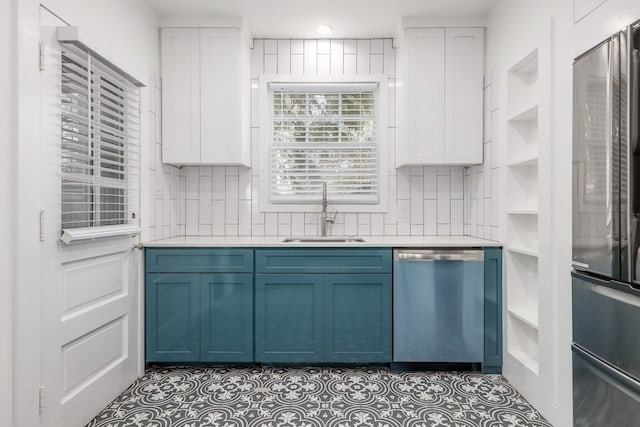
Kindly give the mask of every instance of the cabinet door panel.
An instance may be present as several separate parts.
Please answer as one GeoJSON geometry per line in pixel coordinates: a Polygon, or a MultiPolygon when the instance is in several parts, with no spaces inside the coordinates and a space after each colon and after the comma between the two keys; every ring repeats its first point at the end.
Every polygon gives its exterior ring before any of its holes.
{"type": "Polygon", "coordinates": [[[406,102],[405,106],[406,120],[406,145],[407,153],[403,156],[406,164],[419,164],[440,163],[444,162],[445,120],[445,90],[444,86],[445,76],[445,41],[443,29],[407,29],[406,34],[406,102]]]}
{"type": "Polygon", "coordinates": [[[502,250],[499,248],[485,248],[484,275],[484,358],[482,369],[484,373],[501,373],[502,367],[502,250]]]}
{"type": "Polygon", "coordinates": [[[317,275],[290,274],[286,275],[275,274],[265,275],[255,275],[255,358],[257,362],[317,363],[322,361],[322,301],[321,284],[317,275]]]}
{"type": "Polygon", "coordinates": [[[249,274],[201,274],[201,361],[210,362],[253,362],[253,276],[249,274]]]}
{"type": "Polygon", "coordinates": [[[202,163],[239,163],[240,112],[240,104],[241,96],[239,78],[244,77],[240,73],[240,33],[238,29],[230,28],[209,28],[200,30],[201,76],[202,101],[201,108],[202,130],[201,159],[202,163]]]}
{"type": "Polygon", "coordinates": [[[392,337],[391,320],[392,299],[391,274],[336,274],[324,276],[325,306],[325,358],[326,362],[345,363],[387,363],[391,361],[391,341],[392,337]]]}
{"type": "Polygon", "coordinates": [[[146,274],[145,298],[146,362],[183,362],[198,361],[200,356],[200,313],[199,274],[168,273],[170,274],[146,274]]]}
{"type": "Polygon", "coordinates": [[[199,30],[190,28],[167,28],[161,30],[162,38],[161,44],[162,80],[162,159],[163,163],[192,164],[200,162],[200,52],[199,30]]]}
{"type": "Polygon", "coordinates": [[[445,81],[446,101],[445,108],[446,124],[445,159],[447,164],[480,164],[483,160],[483,30],[479,28],[447,28],[446,33],[446,76],[445,81]]]}

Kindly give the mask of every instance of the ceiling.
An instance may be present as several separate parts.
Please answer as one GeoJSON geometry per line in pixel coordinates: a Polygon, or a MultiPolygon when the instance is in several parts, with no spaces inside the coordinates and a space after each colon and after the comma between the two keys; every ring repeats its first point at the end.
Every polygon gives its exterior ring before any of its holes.
{"type": "Polygon", "coordinates": [[[330,37],[340,38],[349,37],[386,37],[393,36],[402,16],[454,17],[485,17],[497,0],[145,0],[160,17],[173,16],[243,16],[253,37],[294,38],[313,38],[320,37],[316,30],[317,26],[323,24],[329,25],[334,29],[330,37]]]}

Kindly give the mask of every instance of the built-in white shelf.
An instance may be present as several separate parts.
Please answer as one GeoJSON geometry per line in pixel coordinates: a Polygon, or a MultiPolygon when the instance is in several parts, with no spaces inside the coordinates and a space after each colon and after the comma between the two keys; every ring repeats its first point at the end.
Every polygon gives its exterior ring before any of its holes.
{"type": "Polygon", "coordinates": [[[507,213],[510,215],[536,215],[538,214],[538,210],[522,210],[512,209],[514,210],[509,210],[507,213]]]}
{"type": "Polygon", "coordinates": [[[510,161],[508,164],[509,167],[522,167],[533,166],[537,165],[538,160],[538,156],[537,154],[533,154],[531,155],[523,156],[514,160],[510,161]]]}
{"type": "Polygon", "coordinates": [[[537,360],[531,356],[527,352],[520,350],[513,350],[508,353],[517,360],[535,375],[537,376],[539,372],[539,364],[537,360]]]}
{"type": "Polygon", "coordinates": [[[526,105],[517,110],[511,114],[509,118],[509,122],[515,122],[530,121],[537,120],[538,114],[538,107],[537,103],[530,105],[526,105]]]}
{"type": "Polygon", "coordinates": [[[537,330],[538,328],[538,312],[530,308],[509,308],[508,311],[509,315],[529,326],[537,330]]]}
{"type": "Polygon", "coordinates": [[[531,257],[538,257],[538,253],[537,250],[520,247],[508,247],[507,250],[512,253],[523,255],[531,257]]]}

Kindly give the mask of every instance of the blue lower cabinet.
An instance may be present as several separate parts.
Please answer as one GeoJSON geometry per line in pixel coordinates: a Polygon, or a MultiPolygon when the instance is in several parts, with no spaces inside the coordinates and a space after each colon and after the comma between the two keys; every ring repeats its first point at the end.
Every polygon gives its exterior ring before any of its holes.
{"type": "Polygon", "coordinates": [[[322,345],[322,285],[318,275],[294,274],[256,274],[255,279],[255,361],[263,363],[321,363],[323,358],[322,345]]]}
{"type": "Polygon", "coordinates": [[[201,319],[200,362],[253,362],[253,274],[200,274],[200,311],[201,319]]]}
{"type": "Polygon", "coordinates": [[[391,363],[392,335],[392,279],[390,274],[332,274],[324,276],[324,341],[325,361],[336,363],[391,363]]]}
{"type": "Polygon", "coordinates": [[[483,373],[498,374],[502,372],[503,357],[502,350],[502,248],[486,248],[484,256],[484,358],[482,366],[483,373]]]}
{"type": "Polygon", "coordinates": [[[146,278],[145,304],[146,356],[146,362],[194,362],[200,360],[200,275],[185,273],[147,273],[146,278]]]}

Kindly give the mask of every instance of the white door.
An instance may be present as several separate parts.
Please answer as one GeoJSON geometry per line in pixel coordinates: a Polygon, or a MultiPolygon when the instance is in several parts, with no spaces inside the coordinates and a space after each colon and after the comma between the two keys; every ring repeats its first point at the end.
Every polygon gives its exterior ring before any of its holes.
{"type": "Polygon", "coordinates": [[[139,376],[140,337],[139,328],[139,272],[140,252],[134,248],[134,239],[130,237],[103,239],[67,245],[60,241],[61,182],[60,149],[60,48],[55,40],[55,26],[66,25],[45,9],[40,9],[41,39],[45,47],[44,69],[41,73],[41,149],[39,182],[42,186],[43,230],[41,248],[41,280],[42,308],[34,307],[34,316],[39,315],[42,326],[42,338],[41,355],[43,396],[41,414],[43,426],[62,427],[83,426],[139,376]]]}

